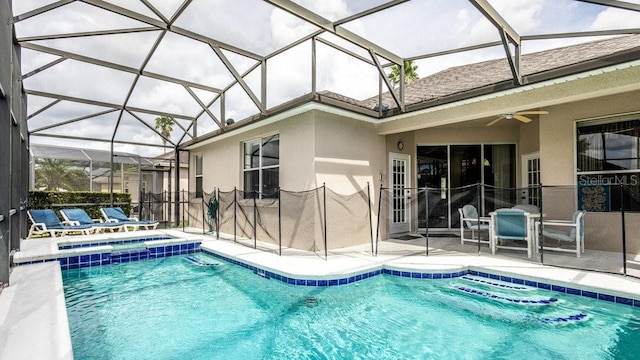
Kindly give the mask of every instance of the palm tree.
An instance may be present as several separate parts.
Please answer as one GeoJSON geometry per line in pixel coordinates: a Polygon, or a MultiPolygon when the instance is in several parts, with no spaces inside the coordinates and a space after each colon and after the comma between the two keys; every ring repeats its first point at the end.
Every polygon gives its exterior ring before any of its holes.
{"type": "Polygon", "coordinates": [[[35,171],[35,177],[36,187],[40,189],[55,191],[61,190],[74,191],[89,190],[89,176],[85,170],[72,161],[55,159],[46,159],[40,158],[35,161],[36,166],[35,171]]]}
{"type": "MultiPolygon", "coordinates": [[[[155,129],[160,131],[160,132],[163,137],[163,145],[166,146],[167,139],[169,138],[170,134],[173,129],[174,119],[171,117],[163,115],[155,118],[155,129]]],[[[166,154],[166,148],[165,151],[166,154]]]]}
{"type": "MultiPolygon", "coordinates": [[[[412,60],[404,60],[404,66],[405,84],[408,84],[418,79],[417,70],[418,66],[414,64],[412,60]]],[[[391,69],[391,73],[388,74],[388,77],[391,83],[394,87],[400,84],[400,66],[394,65],[391,69]]]]}

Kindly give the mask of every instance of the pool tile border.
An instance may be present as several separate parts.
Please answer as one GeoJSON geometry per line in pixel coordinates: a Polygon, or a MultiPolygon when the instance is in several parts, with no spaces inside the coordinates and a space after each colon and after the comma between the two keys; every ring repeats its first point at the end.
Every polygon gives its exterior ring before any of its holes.
{"type": "Polygon", "coordinates": [[[159,258],[177,255],[190,254],[200,252],[201,241],[192,242],[177,244],[171,244],[140,249],[136,249],[90,254],[84,254],[39,260],[30,261],[18,263],[19,266],[46,262],[59,261],[62,270],[67,270],[129,262],[134,261],[159,258]]]}
{"type": "Polygon", "coordinates": [[[175,238],[165,235],[159,235],[157,236],[153,236],[136,238],[120,239],[111,239],[99,242],[69,242],[59,243],[58,246],[59,250],[63,250],[83,248],[106,245],[138,243],[149,241],[166,240],[170,240],[175,238]]]}
{"type": "Polygon", "coordinates": [[[129,262],[147,259],[151,259],[202,252],[247,269],[257,275],[267,279],[272,279],[296,286],[326,287],[346,285],[383,274],[407,278],[432,280],[456,278],[467,275],[473,275],[488,279],[543,289],[566,294],[586,297],[601,301],[605,301],[640,308],[640,299],[589,290],[514,277],[495,274],[489,272],[467,269],[450,272],[443,271],[435,272],[427,272],[390,269],[383,268],[350,275],[342,278],[324,279],[307,279],[287,276],[252,265],[217,253],[207,249],[201,249],[201,240],[178,244],[169,244],[141,249],[85,254],[23,262],[15,265],[24,265],[56,261],[60,263],[61,270],[67,270],[129,262]]]}
{"type": "Polygon", "coordinates": [[[306,279],[289,277],[245,263],[229,257],[204,249],[199,251],[247,269],[253,272],[257,275],[268,279],[272,279],[296,286],[311,286],[315,287],[338,286],[350,284],[359,281],[375,276],[383,274],[394,276],[418,279],[446,279],[455,278],[467,275],[473,275],[485,278],[519,285],[523,285],[566,294],[587,297],[597,300],[610,302],[640,308],[640,299],[614,295],[566,286],[557,285],[540,281],[536,281],[521,279],[511,276],[499,275],[484,271],[480,271],[468,269],[452,272],[428,272],[406,271],[386,269],[379,269],[349,276],[344,278],[330,279],[306,279]]]}

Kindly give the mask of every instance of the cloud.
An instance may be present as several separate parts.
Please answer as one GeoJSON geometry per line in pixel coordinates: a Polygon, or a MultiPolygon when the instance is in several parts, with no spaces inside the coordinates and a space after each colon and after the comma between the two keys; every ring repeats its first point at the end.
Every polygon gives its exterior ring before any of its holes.
{"type": "Polygon", "coordinates": [[[111,103],[123,103],[135,75],[73,60],[67,60],[24,80],[25,88],[34,90],[38,90],[111,103]]]}
{"type": "Polygon", "coordinates": [[[640,27],[640,13],[621,9],[612,8],[608,8],[598,14],[589,29],[595,30],[618,29],[631,29],[640,27]]]}
{"type": "MultiPolygon", "coordinates": [[[[413,0],[344,24],[346,29],[402,57],[416,56],[499,40],[498,30],[467,0],[413,0]]],[[[262,56],[266,56],[317,30],[315,26],[261,0],[192,1],[174,25],[262,56]]],[[[583,2],[544,0],[489,1],[519,34],[524,35],[640,27],[640,14],[583,2]]],[[[134,82],[135,75],[71,60],[66,60],[25,80],[26,88],[122,104],[134,82]]],[[[144,70],[216,88],[229,87],[235,80],[209,45],[181,35],[167,33],[144,70]]],[[[16,24],[18,37],[149,26],[81,2],[74,2],[16,24]]],[[[374,96],[378,90],[379,74],[375,67],[318,42],[316,50],[317,62],[317,90],[329,90],[358,99],[374,96]]],[[[49,40],[41,44],[137,68],[141,65],[160,31],[136,34],[49,40]]],[[[272,107],[311,91],[311,44],[307,42],[269,59],[267,63],[267,106],[272,107]]],[[[127,105],[194,116],[202,111],[201,107],[182,86],[141,76],[127,105]]],[[[360,1],[332,0],[295,0],[299,4],[332,22],[386,2],[382,0],[360,1]]],[[[418,61],[418,74],[422,77],[445,68],[505,56],[502,46],[418,61]]],[[[226,117],[238,120],[257,113],[258,108],[239,85],[234,85],[225,96],[226,117]]],[[[86,107],[79,110],[68,104],[59,104],[29,121],[31,128],[74,118],[87,111],[86,107]]],[[[162,142],[147,127],[127,117],[117,137],[142,144],[162,142]]],[[[117,114],[87,121],[87,128],[76,125],[73,134],[110,138],[117,114]]],[[[40,67],[58,58],[25,49],[22,60],[23,73],[40,67]]],[[[525,41],[521,50],[525,53],[585,40],[581,39],[565,39],[556,41],[525,41]]],[[[239,73],[243,73],[258,61],[232,51],[222,50],[239,73]]],[[[321,38],[335,43],[365,58],[370,58],[369,51],[330,34],[322,34],[321,38]]],[[[16,15],[50,3],[43,0],[21,0],[12,2],[16,15]]],[[[258,99],[262,99],[260,66],[244,79],[258,99]]],[[[116,4],[153,18],[158,17],[141,2],[114,0],[116,4]]],[[[153,1],[168,18],[182,4],[181,0],[153,1]]],[[[199,123],[199,135],[218,128],[211,120],[204,114],[199,123]]],[[[31,114],[52,100],[35,98],[28,106],[31,114]]],[[[206,103],[213,99],[214,93],[197,90],[199,98],[206,103]]],[[[220,106],[219,101],[209,108],[218,118],[220,106]]],[[[152,123],[154,115],[144,115],[145,122],[152,123]]],[[[140,152],[161,150],[143,147],[140,152]]],[[[181,135],[176,131],[171,138],[177,140],[181,135]]]]}

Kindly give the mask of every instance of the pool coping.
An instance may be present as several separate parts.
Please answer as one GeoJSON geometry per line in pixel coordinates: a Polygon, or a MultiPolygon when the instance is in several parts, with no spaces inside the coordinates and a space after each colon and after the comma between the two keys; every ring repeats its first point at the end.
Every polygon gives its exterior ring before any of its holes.
{"type": "Polygon", "coordinates": [[[14,268],[10,275],[11,279],[10,286],[4,289],[0,294],[0,359],[30,360],[35,359],[53,359],[64,360],[73,359],[73,352],[64,294],[61,269],[57,263],[50,262],[14,268]]]}
{"type": "Polygon", "coordinates": [[[172,245],[177,245],[202,242],[203,236],[188,234],[175,230],[146,230],[142,231],[110,233],[96,235],[48,238],[24,240],[21,244],[21,250],[13,254],[13,265],[21,266],[30,264],[55,261],[59,259],[99,254],[108,254],[119,251],[108,243],[116,245],[135,239],[149,249],[172,245]],[[60,246],[79,246],[71,248],[60,249],[60,246]],[[81,244],[92,244],[82,248],[81,244]]]}
{"type": "MultiPolygon", "coordinates": [[[[214,240],[209,237],[195,236],[202,240],[201,251],[223,258],[255,272],[257,276],[270,277],[271,273],[280,276],[280,281],[299,286],[322,286],[320,281],[327,280],[326,286],[340,286],[382,274],[424,279],[447,278],[469,274],[507,282],[532,286],[573,295],[579,295],[605,301],[640,307],[640,280],[621,276],[584,271],[563,269],[542,265],[480,255],[448,256],[428,257],[419,255],[407,256],[385,256],[375,257],[365,253],[332,254],[326,261],[313,253],[296,256],[279,256],[274,253],[257,250],[226,240],[214,240]],[[439,278],[432,274],[443,274],[439,278]]],[[[0,350],[0,359],[32,359],[36,358],[73,359],[71,340],[64,296],[60,261],[43,262],[12,268],[10,286],[0,292],[0,350]]]]}
{"type": "MultiPolygon", "coordinates": [[[[571,269],[564,269],[531,263],[524,263],[507,259],[486,256],[438,257],[413,256],[398,258],[378,258],[368,255],[362,256],[366,264],[356,264],[351,267],[343,267],[342,272],[328,271],[328,267],[313,270],[313,266],[305,266],[288,258],[283,259],[275,254],[269,253],[247,251],[247,247],[226,241],[222,242],[206,242],[201,245],[201,251],[243,267],[262,277],[298,286],[338,286],[348,284],[383,274],[402,277],[431,280],[455,278],[469,274],[508,283],[524,285],[566,294],[586,297],[640,308],[640,279],[571,269]],[[234,245],[239,251],[235,252],[229,251],[234,245]],[[436,260],[447,260],[441,263],[436,260]]],[[[321,259],[303,259],[304,263],[317,262],[327,262],[321,259]]]]}

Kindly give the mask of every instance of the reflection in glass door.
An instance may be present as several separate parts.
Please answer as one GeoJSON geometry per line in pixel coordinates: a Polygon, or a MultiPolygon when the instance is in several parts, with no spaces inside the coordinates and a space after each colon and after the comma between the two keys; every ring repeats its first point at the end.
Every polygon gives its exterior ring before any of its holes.
{"type": "Polygon", "coordinates": [[[417,164],[418,168],[417,181],[420,188],[429,187],[427,205],[423,195],[419,199],[419,227],[425,229],[427,220],[425,214],[428,210],[428,222],[429,228],[453,229],[459,226],[459,216],[458,209],[467,204],[475,205],[481,214],[485,214],[514,201],[513,187],[515,189],[516,148],[514,144],[500,144],[492,145],[470,144],[472,145],[426,146],[417,146],[417,164]],[[485,184],[485,187],[471,186],[475,184],[485,184]]]}
{"type": "Polygon", "coordinates": [[[417,148],[417,164],[418,168],[417,181],[419,188],[429,187],[427,195],[429,199],[427,208],[425,201],[425,196],[420,196],[418,200],[418,226],[422,229],[426,228],[426,218],[425,214],[428,210],[429,228],[448,228],[448,194],[447,190],[448,176],[448,167],[447,146],[421,146],[417,148]],[[439,188],[442,191],[432,191],[439,188]]]}
{"type": "Polygon", "coordinates": [[[468,187],[468,185],[478,184],[482,182],[482,167],[485,163],[482,154],[482,145],[450,145],[451,169],[451,199],[450,204],[451,224],[451,228],[459,227],[459,215],[458,208],[462,208],[466,204],[470,204],[477,208],[479,203],[479,195],[477,187],[468,187]]]}

